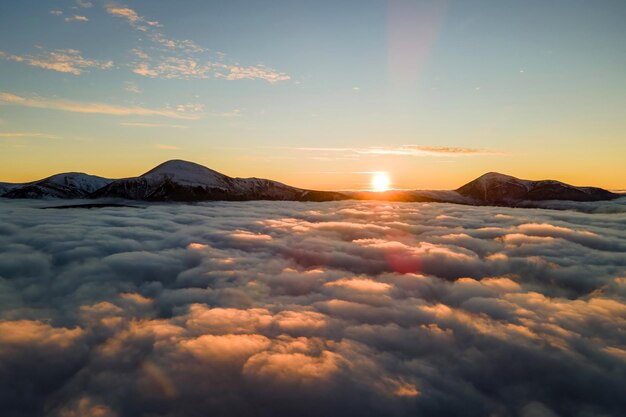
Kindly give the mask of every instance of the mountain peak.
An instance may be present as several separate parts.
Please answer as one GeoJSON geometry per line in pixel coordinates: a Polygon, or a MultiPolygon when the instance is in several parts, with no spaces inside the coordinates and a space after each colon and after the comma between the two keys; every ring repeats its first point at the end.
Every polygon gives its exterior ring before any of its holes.
{"type": "Polygon", "coordinates": [[[158,165],[149,171],[143,174],[142,177],[150,174],[173,173],[180,173],[189,172],[204,173],[208,172],[217,173],[217,172],[197,163],[178,159],[172,159],[164,162],[158,165]]]}
{"type": "Polygon", "coordinates": [[[175,159],[164,162],[151,170],[140,176],[150,181],[159,181],[168,180],[183,184],[194,186],[207,186],[223,188],[227,187],[230,177],[196,163],[182,160],[175,159]]]}
{"type": "Polygon", "coordinates": [[[508,175],[500,173],[493,171],[484,174],[477,178],[478,179],[514,179],[518,180],[518,178],[508,175]]]}
{"type": "Polygon", "coordinates": [[[526,180],[495,172],[488,172],[456,190],[461,195],[472,198],[483,203],[496,204],[510,204],[515,201],[560,200],[594,201],[616,198],[616,195],[600,188],[590,187],[578,187],[553,180],[544,180],[538,181],[526,180]]]}

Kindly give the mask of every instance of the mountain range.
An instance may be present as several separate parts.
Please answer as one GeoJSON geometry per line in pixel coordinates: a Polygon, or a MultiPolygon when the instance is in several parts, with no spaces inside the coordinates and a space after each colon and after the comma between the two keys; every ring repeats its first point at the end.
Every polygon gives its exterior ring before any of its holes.
{"type": "Polygon", "coordinates": [[[369,200],[446,202],[473,205],[532,206],[532,202],[551,200],[598,201],[617,198],[621,195],[596,187],[578,187],[552,180],[531,181],[493,172],[487,173],[455,190],[392,190],[384,192],[362,191],[348,191],[342,192],[307,190],[286,185],[272,180],[256,178],[233,178],[195,163],[179,160],[170,160],[137,177],[118,179],[111,179],[75,172],[57,174],[41,180],[23,184],[0,183],[0,198],[93,199],[108,198],[149,201],[270,200],[299,201],[329,201],[351,199],[369,200]]]}

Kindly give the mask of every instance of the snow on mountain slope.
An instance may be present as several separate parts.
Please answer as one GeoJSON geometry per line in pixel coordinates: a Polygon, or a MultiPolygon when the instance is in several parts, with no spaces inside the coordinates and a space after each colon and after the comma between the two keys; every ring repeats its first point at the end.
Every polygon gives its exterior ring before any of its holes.
{"type": "Polygon", "coordinates": [[[85,193],[91,193],[99,189],[113,181],[113,180],[97,176],[89,175],[88,174],[72,172],[73,173],[67,173],[54,175],[42,181],[49,186],[53,184],[62,187],[72,188],[85,193]]]}
{"type": "Polygon", "coordinates": [[[145,179],[151,184],[161,183],[164,181],[170,181],[182,185],[194,187],[198,186],[205,187],[228,189],[231,185],[230,181],[232,178],[198,164],[180,160],[171,160],[161,164],[139,177],[145,179]]]}
{"type": "Polygon", "coordinates": [[[92,194],[92,198],[107,197],[113,197],[139,200],[162,201],[192,201],[215,200],[255,200],[259,199],[280,200],[305,200],[320,201],[341,199],[347,197],[337,193],[305,190],[293,187],[274,181],[256,178],[233,178],[195,163],[178,160],[171,160],[160,165],[138,177],[121,179],[115,181],[92,194]]]}
{"type": "Polygon", "coordinates": [[[363,191],[359,192],[334,192],[307,190],[289,186],[279,182],[258,178],[233,178],[195,163],[179,160],[172,160],[163,163],[140,176],[115,180],[79,173],[58,174],[42,180],[26,184],[0,183],[0,196],[12,198],[120,198],[133,200],[160,201],[256,200],[327,201],[355,198],[359,199],[413,202],[444,202],[477,205],[501,205],[517,207],[537,207],[536,202],[550,200],[593,201],[610,200],[621,196],[596,187],[577,187],[554,180],[531,181],[493,172],[487,173],[456,190],[390,190],[386,192],[363,191]]]}
{"type": "Polygon", "coordinates": [[[544,180],[538,181],[524,180],[498,173],[490,172],[463,186],[456,190],[459,194],[476,200],[481,203],[498,204],[511,204],[522,201],[561,200],[586,201],[597,201],[615,198],[619,196],[598,187],[578,187],[554,180],[544,180]]]}
{"type": "Polygon", "coordinates": [[[57,174],[41,180],[24,184],[16,184],[3,194],[2,197],[11,198],[80,198],[85,197],[108,184],[113,180],[81,173],[71,172],[67,173],[57,174]]]}

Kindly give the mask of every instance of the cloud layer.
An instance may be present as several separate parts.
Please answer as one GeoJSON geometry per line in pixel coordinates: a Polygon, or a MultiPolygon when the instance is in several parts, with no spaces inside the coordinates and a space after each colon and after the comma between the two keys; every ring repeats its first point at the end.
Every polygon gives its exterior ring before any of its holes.
{"type": "Polygon", "coordinates": [[[45,202],[1,201],[0,212],[0,408],[6,416],[199,416],[384,415],[473,416],[621,416],[626,405],[622,392],[626,379],[626,219],[624,212],[587,214],[578,212],[371,202],[307,203],[273,202],[174,204],[92,210],[41,210],[45,202]]]}

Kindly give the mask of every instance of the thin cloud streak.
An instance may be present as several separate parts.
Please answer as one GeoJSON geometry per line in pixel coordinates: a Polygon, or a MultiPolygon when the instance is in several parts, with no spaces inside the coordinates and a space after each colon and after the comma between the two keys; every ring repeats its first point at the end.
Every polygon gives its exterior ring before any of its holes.
{"type": "Polygon", "coordinates": [[[0,138],[10,138],[8,139],[17,138],[38,138],[55,139],[58,137],[57,136],[41,133],[16,132],[8,133],[4,133],[0,132],[0,138]]]}
{"type": "Polygon", "coordinates": [[[198,113],[185,113],[185,106],[179,106],[183,111],[177,111],[169,109],[155,109],[140,107],[131,107],[119,106],[102,103],[76,102],[64,100],[49,99],[41,98],[27,98],[5,92],[0,92],[0,103],[35,108],[59,110],[78,113],[101,114],[120,116],[138,115],[143,116],[158,116],[170,118],[192,120],[198,119],[203,116],[198,113]]]}
{"type": "Polygon", "coordinates": [[[404,145],[396,147],[377,147],[355,148],[312,147],[299,147],[294,149],[301,151],[315,152],[348,153],[363,155],[388,155],[411,156],[421,157],[422,156],[475,156],[498,155],[503,155],[503,153],[498,151],[484,149],[457,147],[426,146],[416,145],[404,145]]]}
{"type": "Polygon", "coordinates": [[[65,18],[64,20],[68,23],[74,21],[82,22],[86,22],[90,20],[85,16],[79,15],[73,15],[75,16],[65,18]]]}
{"type": "Polygon", "coordinates": [[[233,109],[232,111],[211,113],[211,115],[215,117],[228,118],[232,118],[239,117],[242,115],[242,111],[239,109],[233,109]]]}
{"type": "Polygon", "coordinates": [[[188,129],[189,127],[188,126],[172,124],[151,123],[133,122],[124,122],[119,124],[122,126],[131,127],[155,128],[167,128],[184,129],[188,129]]]}

